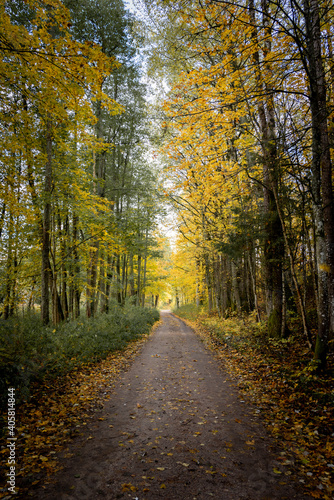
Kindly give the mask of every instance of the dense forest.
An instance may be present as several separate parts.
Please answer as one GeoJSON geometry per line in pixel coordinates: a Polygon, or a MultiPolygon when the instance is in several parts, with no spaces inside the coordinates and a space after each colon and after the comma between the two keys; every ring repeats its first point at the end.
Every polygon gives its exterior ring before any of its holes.
{"type": "MultiPolygon", "coordinates": [[[[0,451],[7,460],[7,431],[14,432],[13,413],[17,407],[18,463],[17,474],[25,489],[41,480],[34,476],[55,471],[54,457],[88,415],[98,407],[103,387],[110,391],[120,373],[139,352],[160,316],[158,309],[169,309],[190,324],[254,402],[274,437],[292,453],[314,498],[332,499],[333,480],[334,244],[333,164],[334,156],[334,2],[330,0],[0,0],[0,451]]],[[[170,325],[185,325],[171,316],[170,325]]],[[[6,498],[7,490],[0,488],[0,498],[6,498]]]]}
{"type": "Polygon", "coordinates": [[[255,311],[258,321],[267,320],[268,337],[281,338],[289,337],[289,318],[298,315],[306,344],[315,350],[315,361],[325,368],[329,340],[333,338],[334,300],[334,239],[332,167],[334,142],[333,127],[333,6],[331,1],[290,1],[234,2],[214,1],[146,2],[151,21],[150,43],[154,48],[150,66],[171,87],[164,102],[163,140],[166,164],[174,185],[169,192],[177,211],[179,236],[175,259],[179,301],[207,302],[208,311],[217,311],[219,315],[255,311]]]}
{"type": "Polygon", "coordinates": [[[156,226],[163,212],[157,200],[159,180],[146,155],[149,136],[148,108],[145,99],[146,89],[141,80],[141,67],[135,56],[141,42],[139,37],[134,38],[134,18],[126,11],[122,2],[96,2],[85,0],[63,3],[56,1],[19,1],[1,2],[2,33],[1,38],[1,214],[0,224],[1,244],[1,315],[5,319],[22,310],[30,310],[40,306],[43,324],[77,318],[84,303],[88,317],[107,310],[112,296],[122,304],[129,295],[138,304],[145,304],[145,293],[159,294],[153,287],[157,278],[152,270],[152,260],[159,257],[163,243],[156,226]]]}
{"type": "Polygon", "coordinates": [[[229,2],[225,1],[137,1],[133,15],[121,1],[83,0],[1,0],[0,74],[1,78],[0,294],[2,326],[8,330],[11,318],[38,312],[45,327],[75,320],[81,315],[91,319],[109,312],[113,304],[157,307],[159,299],[179,305],[192,302],[222,317],[252,313],[259,322],[266,321],[268,338],[287,338],[291,333],[291,318],[297,318],[305,340],[321,370],[325,368],[334,325],[334,240],[332,166],[334,141],[333,116],[334,69],[333,50],[333,7],[331,1],[306,0],[301,4],[293,0],[229,2]],[[165,218],[174,220],[175,237],[171,247],[163,227],[165,218]]]}

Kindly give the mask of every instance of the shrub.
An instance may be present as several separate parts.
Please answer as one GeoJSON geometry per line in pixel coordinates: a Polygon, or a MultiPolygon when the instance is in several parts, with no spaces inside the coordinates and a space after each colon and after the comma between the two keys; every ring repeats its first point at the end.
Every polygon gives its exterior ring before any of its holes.
{"type": "Polygon", "coordinates": [[[66,374],[75,367],[95,362],[106,357],[110,352],[124,348],[128,342],[136,339],[149,332],[151,327],[159,318],[159,312],[154,309],[144,308],[128,305],[123,308],[116,303],[111,306],[110,312],[91,319],[83,318],[68,322],[64,322],[56,327],[43,326],[38,316],[33,314],[29,316],[0,321],[0,392],[1,396],[0,407],[6,403],[8,387],[15,387],[18,403],[29,396],[29,390],[31,382],[66,374]]]}
{"type": "Polygon", "coordinates": [[[201,315],[205,314],[205,307],[203,306],[197,306],[194,304],[185,304],[178,308],[172,310],[174,311],[172,312],[179,316],[189,320],[194,321],[200,317],[201,315]]]}

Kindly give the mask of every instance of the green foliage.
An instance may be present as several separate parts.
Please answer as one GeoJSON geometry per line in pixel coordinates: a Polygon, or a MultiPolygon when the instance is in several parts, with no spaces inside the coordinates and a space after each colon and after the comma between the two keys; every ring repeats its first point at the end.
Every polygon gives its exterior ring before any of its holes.
{"type": "Polygon", "coordinates": [[[205,330],[211,337],[213,342],[217,345],[221,346],[242,348],[243,343],[248,341],[248,337],[243,334],[244,320],[235,316],[223,319],[214,314],[208,315],[204,306],[197,306],[194,304],[187,304],[174,311],[179,316],[190,321],[197,321],[197,324],[205,328],[205,330]]]}
{"type": "MultiPolygon", "coordinates": [[[[151,327],[159,318],[159,312],[154,309],[145,308],[127,305],[124,309],[114,302],[109,314],[103,314],[93,319],[79,318],[75,321],[61,323],[57,328],[43,326],[40,319],[37,315],[26,316],[22,318],[12,318],[6,321],[1,320],[0,325],[0,385],[1,393],[5,399],[8,387],[15,387],[19,402],[29,397],[29,388],[32,382],[63,375],[71,370],[84,364],[89,364],[104,358],[112,351],[125,348],[128,342],[148,333],[151,327]]],[[[6,401],[1,399],[0,405],[6,401]]]]}
{"type": "Polygon", "coordinates": [[[192,321],[194,321],[203,314],[204,314],[205,308],[204,306],[197,306],[194,304],[185,304],[178,308],[175,308],[173,311],[176,315],[181,317],[182,318],[192,321]]]}

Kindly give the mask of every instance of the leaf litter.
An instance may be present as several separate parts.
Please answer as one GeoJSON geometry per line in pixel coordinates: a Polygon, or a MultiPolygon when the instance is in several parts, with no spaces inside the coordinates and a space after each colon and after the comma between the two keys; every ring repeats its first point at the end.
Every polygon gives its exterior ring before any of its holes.
{"type": "MultiPolygon", "coordinates": [[[[181,318],[197,332],[206,345],[213,351],[229,372],[237,381],[242,392],[256,404],[256,413],[260,414],[270,433],[284,450],[280,455],[281,466],[295,465],[304,479],[300,480],[310,496],[324,500],[331,500],[334,496],[334,421],[333,370],[328,371],[327,377],[316,375],[311,364],[311,354],[305,347],[302,340],[298,336],[280,341],[268,339],[264,342],[263,333],[255,331],[258,327],[250,318],[246,320],[235,317],[224,320],[214,316],[202,316],[195,321],[181,318]]],[[[281,474],[281,470],[273,469],[274,474],[281,474]]],[[[245,443],[252,446],[254,441],[249,441],[245,443]]]]}
{"type": "MultiPolygon", "coordinates": [[[[61,468],[57,459],[57,454],[62,451],[72,438],[81,434],[88,422],[110,397],[111,392],[121,372],[127,369],[150,335],[161,322],[157,322],[152,329],[150,334],[144,335],[139,339],[129,343],[125,349],[111,353],[108,357],[97,363],[77,367],[64,376],[38,384],[32,386],[30,399],[18,407],[16,413],[16,474],[16,498],[21,497],[25,498],[30,486],[38,484],[46,475],[50,476],[61,468]]],[[[6,434],[1,440],[1,459],[3,464],[7,463],[9,452],[6,443],[6,434]]],[[[1,478],[0,500],[10,498],[6,485],[7,479],[4,474],[1,478]]],[[[5,465],[3,472],[8,469],[5,465]]],[[[91,435],[86,439],[92,439],[91,435]]]]}

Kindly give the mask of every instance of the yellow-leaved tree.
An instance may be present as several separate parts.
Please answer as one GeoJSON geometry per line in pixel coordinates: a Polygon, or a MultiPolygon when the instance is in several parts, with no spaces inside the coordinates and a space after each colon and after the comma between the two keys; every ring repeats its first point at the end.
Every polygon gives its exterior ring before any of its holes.
{"type": "MultiPolygon", "coordinates": [[[[45,324],[49,322],[50,291],[53,295],[55,321],[60,311],[56,282],[59,263],[50,261],[50,256],[55,257],[55,248],[52,249],[52,240],[62,228],[57,227],[57,213],[66,197],[66,210],[71,211],[73,216],[73,248],[78,247],[76,221],[81,205],[89,203],[92,210],[99,210],[96,197],[89,193],[88,165],[92,163],[94,155],[103,145],[94,138],[93,128],[96,120],[91,103],[97,100],[111,113],[117,113],[122,110],[111,98],[102,92],[101,83],[116,64],[115,60],[105,55],[93,41],[82,43],[73,40],[69,30],[70,24],[69,12],[59,0],[27,0],[23,3],[24,15],[19,19],[8,2],[1,0],[0,5],[0,83],[2,99],[0,111],[0,125],[3,135],[1,154],[2,176],[2,212],[1,225],[3,240],[3,247],[7,253],[6,286],[4,314],[7,318],[14,306],[18,279],[35,274],[35,283],[38,278],[34,264],[36,252],[41,252],[41,303],[42,319],[45,324]],[[32,256],[30,260],[31,268],[25,259],[28,253],[32,256]]],[[[105,202],[99,200],[100,207],[105,206],[105,202]]]]}

